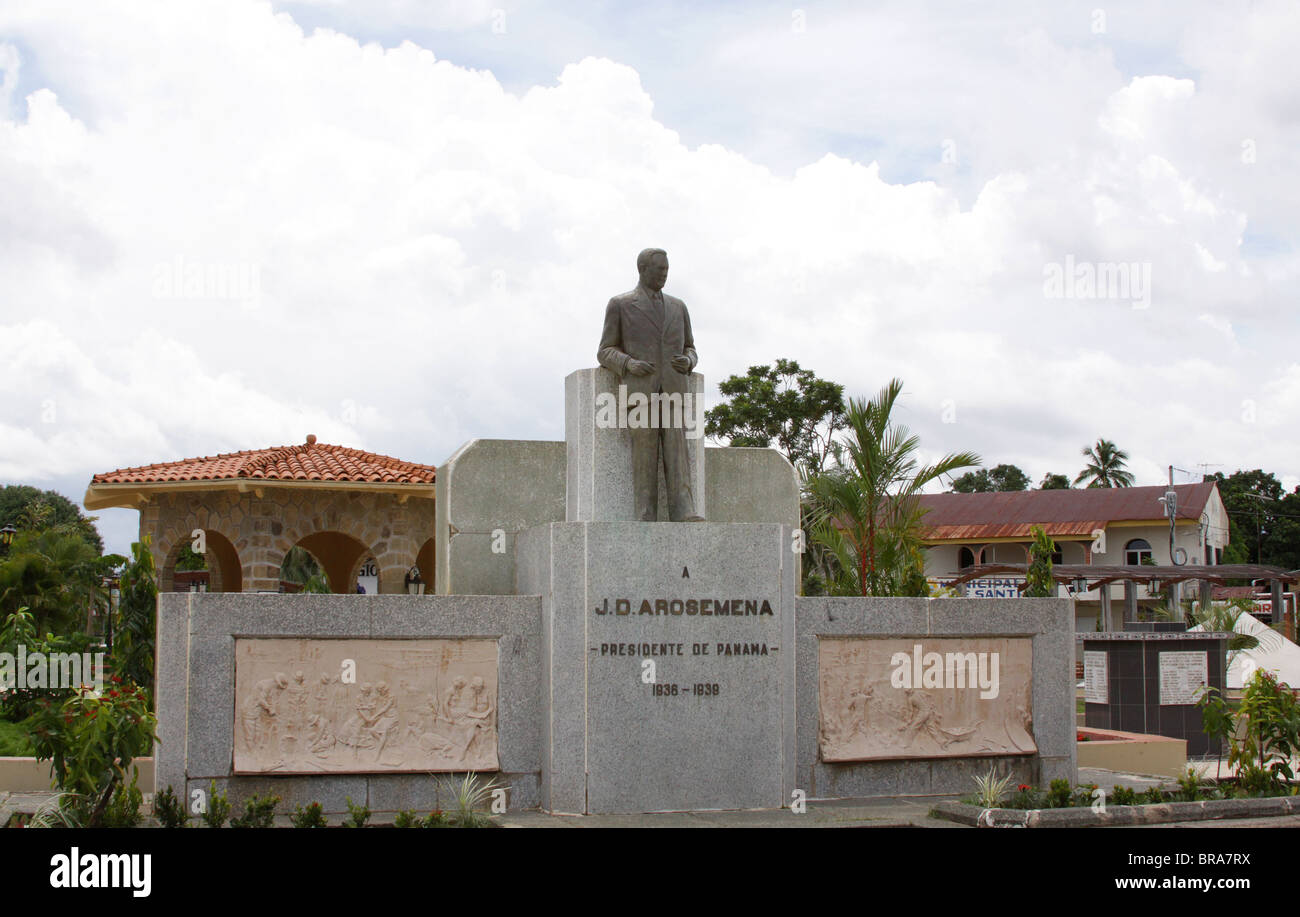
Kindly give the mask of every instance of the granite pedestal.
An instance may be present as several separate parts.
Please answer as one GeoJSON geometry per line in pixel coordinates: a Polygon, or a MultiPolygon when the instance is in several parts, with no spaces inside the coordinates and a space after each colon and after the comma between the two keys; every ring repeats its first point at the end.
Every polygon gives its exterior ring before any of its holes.
{"type": "Polygon", "coordinates": [[[590,814],[778,807],[788,803],[794,784],[794,607],[797,566],[789,527],[767,524],[575,522],[536,527],[520,534],[517,562],[518,591],[542,596],[542,807],[553,812],[590,814]]]}

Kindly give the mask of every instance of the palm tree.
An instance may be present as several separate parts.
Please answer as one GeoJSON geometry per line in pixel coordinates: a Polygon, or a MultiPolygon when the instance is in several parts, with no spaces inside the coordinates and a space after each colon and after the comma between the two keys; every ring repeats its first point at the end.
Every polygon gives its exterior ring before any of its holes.
{"type": "Polygon", "coordinates": [[[982,459],[970,452],[948,455],[933,465],[919,466],[915,455],[920,442],[906,427],[892,423],[890,416],[903,384],[894,378],[870,401],[849,399],[843,466],[811,478],[807,485],[812,502],[812,541],[825,548],[836,562],[831,592],[843,595],[924,594],[924,568],[919,495],[926,484],[957,469],[979,465],[982,459]]]}
{"type": "Polygon", "coordinates": [[[1133,486],[1134,476],[1125,469],[1125,462],[1129,457],[1127,453],[1116,448],[1114,443],[1100,438],[1094,447],[1085,447],[1081,453],[1089,462],[1075,479],[1074,484],[1086,483],[1088,488],[1107,487],[1124,487],[1133,486]]]}
{"type": "Polygon", "coordinates": [[[102,556],[80,533],[58,526],[36,531],[20,531],[14,540],[9,553],[0,564],[0,618],[24,606],[29,607],[39,633],[69,634],[84,627],[89,607],[108,604],[101,578],[122,558],[115,555],[102,556]]]}

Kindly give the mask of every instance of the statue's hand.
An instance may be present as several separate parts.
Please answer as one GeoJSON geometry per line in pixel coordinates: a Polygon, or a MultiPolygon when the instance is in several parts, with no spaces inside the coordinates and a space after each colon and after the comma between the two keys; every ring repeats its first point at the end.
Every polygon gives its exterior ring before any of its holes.
{"type": "Polygon", "coordinates": [[[671,363],[672,367],[678,372],[684,374],[690,373],[691,365],[689,357],[682,355],[678,355],[672,358],[671,363]]]}
{"type": "Polygon", "coordinates": [[[627,363],[627,371],[636,376],[646,376],[654,373],[654,365],[648,362],[632,359],[627,363]]]}

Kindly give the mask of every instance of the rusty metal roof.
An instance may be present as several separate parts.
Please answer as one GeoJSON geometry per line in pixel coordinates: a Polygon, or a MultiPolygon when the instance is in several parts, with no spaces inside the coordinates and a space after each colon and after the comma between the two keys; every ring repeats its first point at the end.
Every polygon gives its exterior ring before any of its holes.
{"type": "MultiPolygon", "coordinates": [[[[1051,536],[1089,536],[1094,530],[1115,522],[1164,522],[1163,504],[1157,501],[1169,488],[1164,486],[1043,490],[965,494],[937,494],[920,496],[921,506],[927,511],[924,518],[926,541],[955,541],[1002,537],[1031,537],[1032,526],[1039,525],[1051,536]]],[[[1216,487],[1213,481],[1173,486],[1177,496],[1177,519],[1195,521],[1199,519],[1216,487]]]]}

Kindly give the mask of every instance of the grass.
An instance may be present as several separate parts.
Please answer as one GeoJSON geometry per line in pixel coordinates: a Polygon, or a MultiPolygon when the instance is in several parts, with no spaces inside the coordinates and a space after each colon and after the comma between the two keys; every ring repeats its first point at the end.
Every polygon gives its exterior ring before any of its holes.
{"type": "Polygon", "coordinates": [[[21,756],[35,756],[35,751],[27,731],[22,725],[0,719],[0,757],[21,756]]]}

